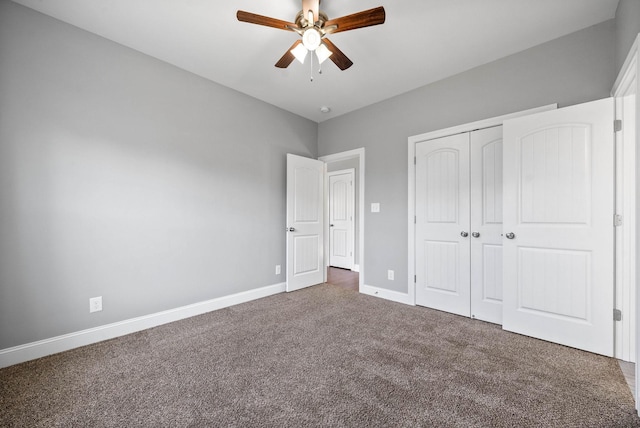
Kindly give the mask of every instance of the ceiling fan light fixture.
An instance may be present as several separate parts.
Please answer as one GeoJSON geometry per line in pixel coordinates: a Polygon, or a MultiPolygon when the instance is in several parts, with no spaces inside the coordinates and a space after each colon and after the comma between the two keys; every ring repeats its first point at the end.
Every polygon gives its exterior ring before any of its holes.
{"type": "Polygon", "coordinates": [[[295,48],[290,51],[298,61],[303,65],[308,51],[303,44],[298,44],[295,48]]]}
{"type": "Polygon", "coordinates": [[[321,64],[333,54],[326,46],[324,43],[321,43],[315,51],[319,62],[321,64]]]}
{"type": "Polygon", "coordinates": [[[321,39],[322,37],[320,33],[317,29],[312,27],[305,30],[302,38],[302,42],[305,48],[310,51],[315,51],[321,44],[321,39]]]}
{"type": "MultiPolygon", "coordinates": [[[[383,24],[386,19],[385,9],[381,6],[332,19],[319,9],[321,0],[302,0],[302,10],[297,14],[294,22],[290,22],[241,10],[237,11],[236,16],[239,21],[293,32],[301,36],[284,54],[274,65],[279,68],[286,68],[296,59],[303,64],[308,51],[315,52],[320,64],[330,57],[335,65],[343,71],[351,67],[353,62],[325,36],[330,34],[383,24]]],[[[311,69],[314,62],[312,53],[310,57],[311,69]]]]}

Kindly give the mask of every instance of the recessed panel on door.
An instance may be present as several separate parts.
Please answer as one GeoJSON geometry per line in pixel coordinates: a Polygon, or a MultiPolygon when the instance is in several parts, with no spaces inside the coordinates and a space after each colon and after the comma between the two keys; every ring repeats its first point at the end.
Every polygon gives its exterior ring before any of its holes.
{"type": "Polygon", "coordinates": [[[490,302],[500,305],[499,309],[501,314],[502,292],[502,245],[482,244],[482,260],[483,266],[482,275],[481,300],[484,302],[490,302]]]}
{"type": "Polygon", "coordinates": [[[520,141],[520,160],[521,170],[519,176],[521,188],[518,202],[522,223],[539,224],[563,224],[584,225],[588,223],[591,215],[591,173],[592,157],[590,126],[583,124],[572,124],[570,125],[545,127],[523,136],[520,141]]]}
{"type": "Polygon", "coordinates": [[[459,271],[461,267],[459,264],[459,242],[445,242],[426,240],[424,242],[424,271],[422,273],[425,278],[425,287],[434,292],[447,293],[456,296],[460,296],[461,287],[468,287],[468,284],[460,284],[460,278],[459,271]]]}
{"type": "Polygon", "coordinates": [[[570,321],[579,321],[590,322],[590,298],[593,286],[590,273],[590,267],[592,263],[590,251],[518,247],[518,254],[519,273],[518,278],[518,300],[517,305],[520,310],[539,315],[554,318],[565,318],[570,321]]]}
{"type": "Polygon", "coordinates": [[[319,261],[319,237],[316,235],[298,235],[293,237],[294,255],[294,269],[293,274],[294,276],[305,275],[317,272],[320,270],[319,261]]]}
{"type": "Polygon", "coordinates": [[[319,206],[321,204],[320,193],[322,177],[317,169],[306,167],[298,167],[294,169],[294,187],[295,197],[294,202],[295,208],[293,221],[299,224],[304,223],[317,223],[320,221],[321,213],[319,206]]]}

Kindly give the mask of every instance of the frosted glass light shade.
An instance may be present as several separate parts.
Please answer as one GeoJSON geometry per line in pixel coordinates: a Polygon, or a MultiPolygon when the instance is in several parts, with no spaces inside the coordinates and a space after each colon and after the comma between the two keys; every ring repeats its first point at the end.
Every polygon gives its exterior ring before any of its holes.
{"type": "Polygon", "coordinates": [[[316,50],[315,50],[319,63],[321,64],[333,54],[326,46],[325,44],[320,44],[316,50]]]}
{"type": "Polygon", "coordinates": [[[295,48],[290,51],[294,56],[300,63],[304,64],[305,59],[308,51],[303,45],[304,44],[298,44],[295,48]]]}

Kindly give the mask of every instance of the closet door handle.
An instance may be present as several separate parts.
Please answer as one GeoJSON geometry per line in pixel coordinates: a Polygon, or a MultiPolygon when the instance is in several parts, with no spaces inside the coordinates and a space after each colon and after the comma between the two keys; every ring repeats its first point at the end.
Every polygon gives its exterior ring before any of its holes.
{"type": "Polygon", "coordinates": [[[469,234],[465,231],[462,231],[460,234],[461,236],[465,238],[468,237],[469,234]]]}
{"type": "Polygon", "coordinates": [[[472,232],[472,236],[475,238],[479,238],[480,237],[480,233],[478,232],[472,232]]]}
{"type": "Polygon", "coordinates": [[[510,232],[506,234],[506,238],[510,239],[514,239],[515,238],[515,234],[511,232],[510,232]]]}

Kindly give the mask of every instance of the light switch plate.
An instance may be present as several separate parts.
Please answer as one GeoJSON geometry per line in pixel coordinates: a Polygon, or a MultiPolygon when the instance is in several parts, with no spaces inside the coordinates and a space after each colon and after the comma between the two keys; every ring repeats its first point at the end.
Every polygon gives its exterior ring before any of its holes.
{"type": "Polygon", "coordinates": [[[372,213],[376,213],[380,212],[380,203],[371,203],[371,211],[372,213]]]}

